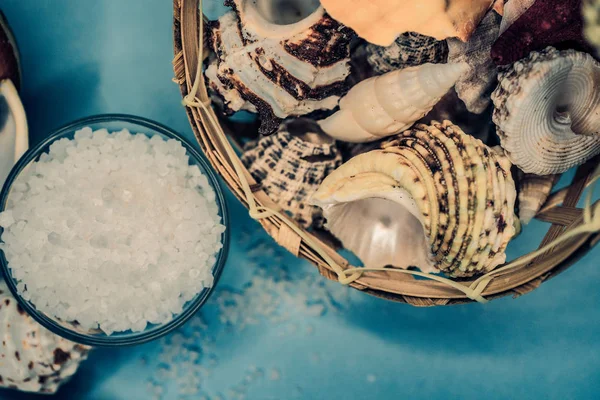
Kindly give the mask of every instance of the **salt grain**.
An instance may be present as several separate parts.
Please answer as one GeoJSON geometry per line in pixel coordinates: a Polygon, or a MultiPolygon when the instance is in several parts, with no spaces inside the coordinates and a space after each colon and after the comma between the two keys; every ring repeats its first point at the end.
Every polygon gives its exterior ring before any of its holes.
{"type": "Polygon", "coordinates": [[[214,192],[197,166],[190,166],[184,147],[176,140],[164,140],[158,136],[132,135],[126,130],[110,134],[105,129],[93,132],[89,127],[76,131],[74,140],[61,139],[52,144],[49,151],[20,176],[13,186],[6,211],[0,213],[0,227],[4,228],[2,247],[14,276],[19,280],[18,291],[41,311],[64,320],[77,320],[85,328],[99,328],[108,333],[127,330],[143,331],[149,323],[165,323],[182,310],[184,303],[213,282],[212,272],[225,228],[220,222],[214,192]],[[165,190],[156,183],[160,179],[172,190],[165,190]],[[201,257],[195,251],[202,248],[201,257]]]}

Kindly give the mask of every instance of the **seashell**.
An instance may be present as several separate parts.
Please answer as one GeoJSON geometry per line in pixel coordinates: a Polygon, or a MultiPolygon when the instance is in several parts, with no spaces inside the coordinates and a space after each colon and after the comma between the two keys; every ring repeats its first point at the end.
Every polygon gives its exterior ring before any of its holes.
{"type": "Polygon", "coordinates": [[[364,47],[367,54],[366,60],[373,69],[376,74],[381,74],[411,66],[415,66],[427,63],[446,63],[448,54],[448,47],[446,41],[439,41],[431,37],[412,32],[407,32],[399,36],[390,46],[384,47],[372,44],[368,44],[364,47]]]}
{"type": "Polygon", "coordinates": [[[540,52],[533,52],[525,59],[517,62],[499,75],[499,85],[491,96],[495,106],[493,118],[503,148],[511,161],[525,172],[540,175],[561,173],[572,167],[583,163],[600,152],[600,94],[598,87],[600,80],[600,64],[587,54],[571,50],[560,51],[550,47],[540,52]]]}
{"type": "Polygon", "coordinates": [[[581,14],[581,0],[540,0],[534,2],[518,19],[503,32],[492,47],[492,58],[497,65],[505,65],[510,64],[525,57],[532,51],[542,50],[548,46],[552,46],[561,49],[573,49],[588,52],[592,49],[583,38],[583,20],[581,14]]]}
{"type": "Polygon", "coordinates": [[[247,144],[241,159],[253,177],[262,187],[272,200],[289,213],[303,227],[321,227],[323,223],[323,217],[320,209],[309,205],[307,200],[314,192],[325,177],[341,164],[342,157],[335,145],[335,141],[322,133],[314,121],[305,119],[297,119],[282,124],[277,133],[247,144]]]}
{"type": "Polygon", "coordinates": [[[80,363],[87,358],[90,347],[79,345],[62,338],[45,329],[21,309],[16,300],[10,294],[9,290],[4,281],[0,281],[0,336],[2,336],[0,372],[0,387],[6,387],[31,392],[53,393],[76,372],[80,363]]]}
{"type": "Polygon", "coordinates": [[[458,64],[429,64],[393,71],[380,76],[370,78],[354,86],[340,101],[340,110],[319,123],[325,132],[336,139],[351,142],[368,142],[392,135],[411,126],[415,122],[426,114],[454,84],[457,78],[469,68],[465,62],[458,64]]]}
{"type": "Polygon", "coordinates": [[[448,63],[454,63],[467,62],[471,68],[456,81],[455,89],[459,98],[463,101],[470,112],[479,114],[484,112],[491,102],[490,96],[496,85],[498,71],[491,57],[491,48],[499,35],[501,17],[496,11],[490,10],[483,19],[469,40],[465,42],[452,38],[448,39],[448,63]]]}
{"type": "Polygon", "coordinates": [[[367,267],[393,266],[399,268],[417,267],[426,272],[442,271],[454,276],[470,276],[491,270],[505,261],[505,248],[515,232],[514,205],[516,194],[508,160],[495,152],[448,121],[434,122],[430,125],[419,124],[384,143],[383,148],[358,155],[331,173],[323,182],[310,201],[323,209],[327,229],[360,258],[367,267]]]}
{"type": "Polygon", "coordinates": [[[468,39],[485,14],[493,4],[494,0],[430,0],[426,2],[419,0],[321,0],[322,5],[332,17],[351,28],[361,37],[371,43],[381,46],[390,46],[399,34],[406,32],[415,32],[441,40],[451,37],[457,37],[464,41],[468,39]]]}
{"type": "Polygon", "coordinates": [[[544,204],[554,186],[560,177],[560,174],[552,175],[540,176],[532,174],[521,173],[517,180],[518,192],[518,201],[519,219],[524,224],[528,224],[535,216],[544,204]]]}
{"type": "Polygon", "coordinates": [[[274,0],[258,2],[254,0],[232,0],[227,2],[235,10],[227,13],[211,24],[211,45],[216,55],[204,72],[211,90],[222,97],[229,112],[244,110],[260,114],[261,125],[260,132],[266,134],[274,132],[285,117],[309,114],[315,110],[332,109],[337,105],[339,97],[346,89],[345,81],[350,71],[349,43],[353,33],[328,16],[316,1],[289,0],[286,4],[286,8],[280,9],[280,3],[274,0]],[[290,23],[292,16],[286,10],[296,15],[296,22],[290,23]]]}
{"type": "Polygon", "coordinates": [[[584,20],[584,30],[585,36],[589,43],[595,46],[596,50],[596,54],[600,54],[600,0],[583,0],[583,7],[582,12],[584,20]]]}
{"type": "Polygon", "coordinates": [[[507,30],[509,26],[513,24],[536,0],[509,0],[504,6],[499,35],[507,30]]]}

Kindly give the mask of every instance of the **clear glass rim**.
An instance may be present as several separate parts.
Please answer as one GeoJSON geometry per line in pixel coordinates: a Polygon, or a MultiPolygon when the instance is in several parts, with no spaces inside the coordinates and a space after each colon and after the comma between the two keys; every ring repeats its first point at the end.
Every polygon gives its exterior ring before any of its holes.
{"type": "Polygon", "coordinates": [[[15,282],[9,270],[8,265],[4,252],[0,252],[0,268],[5,281],[9,289],[20,305],[31,317],[47,329],[64,338],[83,345],[103,347],[111,347],[135,345],[145,343],[156,339],[178,328],[190,319],[206,302],[214,290],[220,277],[228,255],[230,232],[228,211],[222,189],[212,168],[204,156],[199,152],[182,136],[164,125],[145,118],[124,114],[102,114],[82,118],[69,123],[57,129],[42,141],[28,150],[13,167],[4,184],[0,193],[0,213],[5,210],[10,190],[14,181],[24,168],[37,158],[41,150],[61,136],[81,126],[106,122],[124,122],[139,125],[157,132],[167,137],[179,140],[186,150],[187,154],[195,160],[204,170],[215,192],[217,204],[221,213],[222,223],[226,228],[223,234],[222,247],[219,252],[213,270],[214,281],[211,287],[202,291],[188,308],[176,315],[169,322],[151,330],[119,336],[96,336],[83,334],[66,328],[58,324],[50,318],[36,309],[19,295],[15,282]]]}

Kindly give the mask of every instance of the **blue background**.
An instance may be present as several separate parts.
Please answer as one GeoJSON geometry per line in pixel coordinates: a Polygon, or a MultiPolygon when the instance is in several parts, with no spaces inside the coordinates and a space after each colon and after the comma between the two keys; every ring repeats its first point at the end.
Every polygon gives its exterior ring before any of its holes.
{"type": "MultiPolygon", "coordinates": [[[[533,398],[584,399],[600,398],[599,316],[600,248],[596,248],[574,267],[519,300],[505,298],[483,306],[478,304],[440,308],[420,309],[376,299],[320,278],[315,268],[281,251],[227,191],[232,221],[232,247],[224,273],[214,297],[199,315],[174,336],[134,348],[96,350],[71,382],[63,387],[58,396],[67,399],[185,399],[189,398],[224,399],[334,399],[341,398],[476,399],[533,398]],[[199,394],[185,394],[187,381],[199,394]]],[[[24,70],[23,100],[28,113],[33,144],[60,125],[87,115],[115,112],[136,114],[163,123],[193,139],[176,84],[172,83],[172,2],[168,0],[2,0],[0,7],[8,17],[20,46],[24,70]]],[[[543,223],[534,223],[511,246],[510,255],[535,247],[541,238],[543,223]]],[[[36,397],[0,390],[0,399],[23,399],[36,397]]]]}

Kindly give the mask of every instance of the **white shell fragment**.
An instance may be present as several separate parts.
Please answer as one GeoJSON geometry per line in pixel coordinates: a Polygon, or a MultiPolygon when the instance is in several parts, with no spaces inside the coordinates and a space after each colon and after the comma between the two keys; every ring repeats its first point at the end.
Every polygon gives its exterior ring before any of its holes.
{"type": "Polygon", "coordinates": [[[30,392],[55,393],[61,384],[65,383],[77,370],[80,363],[87,358],[89,347],[73,343],[54,334],[42,327],[20,308],[16,300],[10,294],[9,290],[4,281],[0,281],[0,334],[2,341],[0,356],[0,386],[30,392]]]}
{"type": "Polygon", "coordinates": [[[210,63],[205,72],[210,88],[221,96],[230,112],[244,110],[260,113],[261,133],[267,134],[276,131],[281,120],[291,115],[298,116],[324,109],[334,109],[340,96],[346,89],[345,81],[350,72],[349,44],[353,32],[328,16],[316,1],[293,1],[284,6],[273,0],[237,0],[226,3],[235,9],[211,24],[211,44],[216,56],[210,63]],[[298,15],[303,18],[296,21],[298,15]]]}
{"type": "Polygon", "coordinates": [[[557,181],[560,175],[550,175],[540,176],[532,174],[521,173],[517,181],[518,191],[518,201],[519,219],[524,224],[528,224],[535,216],[544,204],[557,181]]]}
{"type": "Polygon", "coordinates": [[[13,83],[9,79],[0,81],[0,189],[14,164],[28,148],[28,132],[27,123],[23,106],[13,83]]]}
{"type": "Polygon", "coordinates": [[[600,64],[588,54],[571,50],[560,51],[549,47],[539,52],[533,52],[526,58],[515,63],[499,75],[499,85],[491,96],[495,106],[493,117],[502,146],[510,160],[525,172],[540,175],[561,173],[572,167],[583,163],[600,152],[600,64]]]}
{"type": "Polygon", "coordinates": [[[312,198],[312,202],[323,209],[327,229],[360,258],[366,267],[393,266],[399,268],[418,267],[424,271],[442,271],[456,277],[471,276],[488,271],[505,262],[505,248],[515,232],[514,206],[516,194],[508,160],[448,121],[441,123],[433,121],[432,125],[419,125],[394,137],[383,145],[383,149],[360,154],[344,164],[327,177],[312,198]]]}
{"type": "Polygon", "coordinates": [[[339,140],[351,142],[369,142],[397,133],[409,127],[431,110],[434,106],[452,87],[460,75],[464,73],[469,67],[466,63],[452,64],[433,64],[429,63],[390,72],[383,75],[370,78],[357,84],[340,101],[340,110],[326,119],[319,122],[323,130],[329,135],[339,140]]]}

